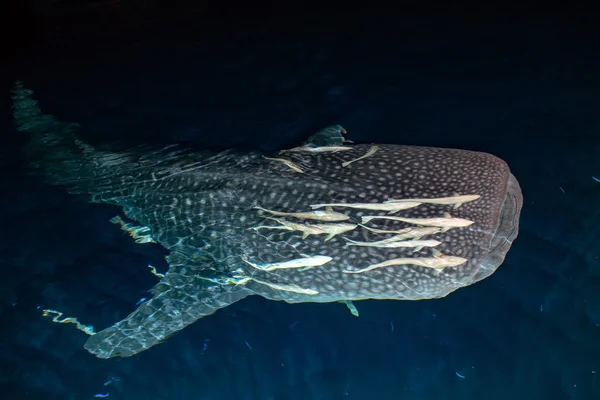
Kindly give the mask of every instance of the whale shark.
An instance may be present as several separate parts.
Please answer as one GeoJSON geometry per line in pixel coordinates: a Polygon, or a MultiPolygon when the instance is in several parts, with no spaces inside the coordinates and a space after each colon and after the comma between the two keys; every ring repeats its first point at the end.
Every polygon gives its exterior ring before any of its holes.
{"type": "MultiPolygon", "coordinates": [[[[256,152],[194,150],[175,145],[158,148],[144,146],[118,151],[91,146],[77,133],[81,126],[42,113],[31,91],[18,81],[12,92],[15,127],[29,136],[27,150],[32,172],[42,175],[48,184],[59,185],[93,203],[119,205],[123,216],[114,219],[140,243],[156,243],[167,249],[168,270],[151,290],[152,297],[122,320],[98,332],[86,326],[77,325],[90,336],[83,347],[99,358],[128,357],[149,349],[194,322],[251,295],[289,303],[318,302],[345,302],[355,316],[359,314],[352,302],[366,299],[417,300],[440,298],[490,276],[503,261],[517,235],[523,200],[519,184],[504,161],[488,153],[456,149],[388,144],[356,144],[344,138],[348,131],[336,124],[312,135],[301,146],[266,155],[256,152]]],[[[74,322],[74,318],[59,320],[61,313],[46,309],[45,314],[57,313],[56,322],[74,322]]]]}

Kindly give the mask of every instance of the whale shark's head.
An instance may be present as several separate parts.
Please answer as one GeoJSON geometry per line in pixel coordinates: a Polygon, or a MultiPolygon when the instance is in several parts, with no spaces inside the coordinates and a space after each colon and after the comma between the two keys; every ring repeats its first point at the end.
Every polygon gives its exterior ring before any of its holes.
{"type": "Polygon", "coordinates": [[[459,150],[393,145],[347,145],[347,150],[291,151],[256,167],[235,186],[239,194],[226,208],[238,206],[242,209],[243,229],[254,228],[244,237],[242,253],[254,264],[272,269],[268,273],[256,267],[241,264],[244,275],[319,292],[309,295],[297,291],[287,292],[250,280],[246,286],[266,297],[290,302],[303,301],[332,301],[370,298],[387,299],[422,299],[440,297],[491,274],[503,259],[517,230],[517,219],[522,200],[518,184],[503,161],[489,154],[459,150]],[[316,210],[344,214],[348,219],[338,222],[323,221],[309,213],[316,210]],[[317,267],[302,267],[302,260],[313,256],[331,256],[331,261],[317,267]],[[297,268],[276,268],[276,263],[295,261],[297,268]],[[253,204],[262,208],[247,212],[253,204]],[[300,172],[289,167],[291,162],[300,172]]]}

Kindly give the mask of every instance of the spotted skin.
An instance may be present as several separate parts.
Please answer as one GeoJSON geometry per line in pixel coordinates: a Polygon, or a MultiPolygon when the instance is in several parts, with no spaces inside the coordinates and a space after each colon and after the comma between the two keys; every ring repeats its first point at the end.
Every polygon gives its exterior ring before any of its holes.
{"type": "MultiPolygon", "coordinates": [[[[153,298],[141,305],[125,319],[89,338],[84,348],[101,358],[135,355],[153,346],[197,320],[249,295],[257,295],[290,303],[348,301],[364,299],[388,299],[411,300],[438,298],[489,276],[501,263],[517,233],[522,199],[518,184],[504,161],[489,154],[462,150],[379,144],[374,155],[357,160],[371,149],[373,145],[351,145],[349,150],[338,152],[288,152],[281,156],[299,166],[304,173],[300,174],[283,164],[265,160],[261,154],[228,151],[216,154],[168,149],[156,151],[138,150],[117,154],[96,150],[78,141],[72,134],[70,125],[44,119],[26,91],[14,91],[16,127],[32,133],[35,147],[33,166],[45,174],[49,183],[67,186],[70,192],[87,195],[91,202],[119,205],[127,218],[149,228],[153,239],[171,252],[167,259],[170,269],[152,290],[153,298]],[[332,207],[335,211],[349,216],[347,222],[358,227],[325,241],[322,235],[303,237],[303,233],[295,230],[252,229],[259,226],[279,224],[266,218],[269,214],[254,207],[291,213],[311,211],[311,205],[327,203],[382,203],[388,199],[433,198],[451,197],[456,194],[482,196],[453,210],[450,204],[424,204],[398,212],[404,218],[438,218],[451,211],[453,217],[471,220],[473,225],[425,236],[440,242],[436,249],[442,254],[466,259],[465,264],[436,271],[416,265],[397,265],[349,275],[342,271],[359,270],[393,259],[433,257],[431,249],[346,246],[347,240],[371,242],[389,238],[395,235],[376,233],[359,225],[364,215],[387,215],[387,211],[378,211],[332,207]],[[258,264],[276,263],[316,255],[331,257],[331,262],[309,268],[278,269],[269,271],[254,268],[242,259],[249,259],[258,264]]],[[[379,219],[367,223],[373,229],[396,231],[413,226],[404,222],[379,219]]],[[[294,217],[283,217],[294,224],[308,222],[294,217]]]]}

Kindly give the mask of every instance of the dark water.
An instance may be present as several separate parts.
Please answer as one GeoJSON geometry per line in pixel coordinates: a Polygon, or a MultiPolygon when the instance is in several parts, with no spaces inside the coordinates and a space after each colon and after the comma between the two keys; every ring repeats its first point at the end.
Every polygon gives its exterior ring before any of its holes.
{"type": "Polygon", "coordinates": [[[600,399],[600,183],[592,177],[600,178],[600,54],[591,11],[551,8],[503,10],[415,6],[406,1],[402,8],[303,7],[302,1],[268,9],[265,3],[240,6],[147,2],[56,2],[40,0],[7,17],[17,27],[5,30],[2,69],[0,177],[0,399],[87,399],[107,393],[110,399],[144,400],[473,399],[600,399]],[[156,244],[136,244],[108,220],[120,211],[110,206],[88,204],[27,174],[22,148],[27,139],[12,127],[8,89],[17,78],[34,90],[44,112],[84,125],[83,134],[91,144],[186,142],[197,148],[236,148],[272,151],[298,144],[321,127],[341,123],[355,142],[412,144],[471,149],[493,153],[506,160],[521,185],[525,199],[520,234],[503,265],[490,278],[436,301],[359,301],[360,318],[353,317],[343,304],[285,304],[250,297],[190,326],[159,346],[131,358],[99,360],[82,349],[87,336],[70,325],[52,324],[37,307],[58,309],[100,329],[125,317],[156,282],[146,265],[165,271],[164,250],[156,244]]]}

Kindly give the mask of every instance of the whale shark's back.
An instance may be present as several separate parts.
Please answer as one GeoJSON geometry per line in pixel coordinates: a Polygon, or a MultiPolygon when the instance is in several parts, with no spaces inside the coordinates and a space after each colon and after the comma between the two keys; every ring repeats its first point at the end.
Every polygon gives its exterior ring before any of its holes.
{"type": "MultiPolygon", "coordinates": [[[[259,154],[228,151],[219,153],[195,152],[173,148],[157,150],[137,149],[117,154],[91,148],[71,133],[75,127],[41,115],[27,90],[18,87],[15,93],[15,115],[19,129],[33,133],[32,150],[33,166],[44,173],[50,183],[67,186],[71,192],[87,196],[92,202],[121,205],[126,217],[148,228],[153,239],[169,250],[169,270],[153,290],[154,297],[122,321],[91,337],[85,347],[100,357],[127,356],[141,352],[191,323],[250,294],[291,302],[322,302],[368,299],[397,299],[416,300],[442,297],[459,288],[490,276],[502,262],[517,233],[522,200],[520,188],[505,162],[490,154],[462,150],[394,145],[346,145],[342,143],[301,147],[265,157],[259,154]]],[[[337,139],[343,128],[337,127],[326,136],[337,139]]]]}

